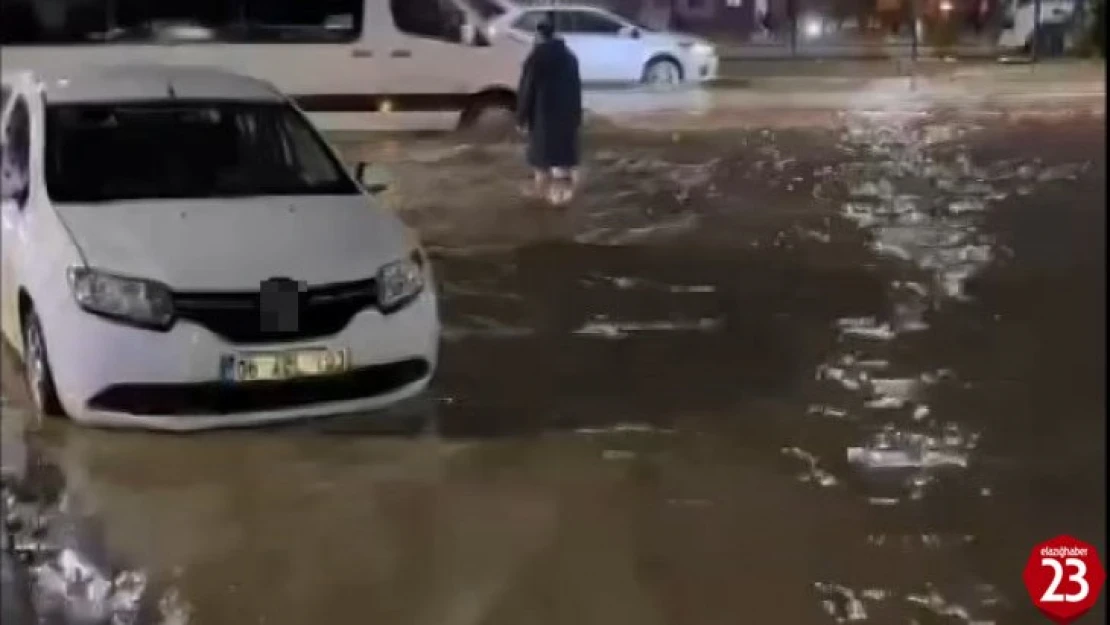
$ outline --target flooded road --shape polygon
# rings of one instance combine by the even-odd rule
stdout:
[[[901,110],[840,115],[822,127],[646,133],[602,129],[591,136],[585,192],[562,212],[520,200],[519,147],[411,139],[345,146],[348,157],[389,161],[395,178],[392,204],[423,236],[434,256],[443,300],[445,332],[440,374],[427,400],[410,408],[431,422],[419,436],[383,436],[372,417],[360,416],[260,430],[180,436],[86,431],[51,421],[37,435],[35,448],[62,470],[62,488],[102,530],[99,548],[148,573],[151,587],[174,589],[161,621],[212,624],[385,623],[407,625],[842,623],[1040,623],[1019,578],[1032,544],[1065,532],[1104,547],[1105,507],[1105,125],[1092,115],[1006,116]],[[6,376],[6,422],[22,413]]]

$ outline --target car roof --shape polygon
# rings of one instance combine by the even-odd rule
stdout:
[[[522,12],[527,11],[581,11],[583,10],[613,14],[612,11],[604,7],[583,3],[576,3],[554,2],[547,0],[540,0],[532,2],[517,2],[515,6],[517,10]]]
[[[117,65],[82,70],[66,74],[45,75],[33,74],[48,103],[80,103],[175,100],[218,100],[264,102],[282,102],[285,98],[275,87],[264,81],[214,68],[179,66],[140,65]]]

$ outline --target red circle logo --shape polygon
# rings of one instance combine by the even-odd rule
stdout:
[[[1035,545],[1023,570],[1023,581],[1034,605],[1051,620],[1059,625],[1067,625],[1089,611],[1097,602],[1107,575],[1093,545],[1070,536],[1062,535]]]

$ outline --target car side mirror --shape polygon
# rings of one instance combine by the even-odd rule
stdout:
[[[634,27],[625,27],[623,34],[627,37],[633,39],[639,39],[641,36],[639,29]]]
[[[370,163],[359,161],[354,168],[354,177],[367,193],[374,195],[378,195],[388,190],[389,186],[385,172],[378,168],[373,167]]]

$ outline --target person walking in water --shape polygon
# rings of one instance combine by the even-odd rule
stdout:
[[[549,14],[537,27],[537,42],[524,64],[518,91],[517,117],[519,127],[528,137],[527,160],[533,171],[533,182],[528,194],[547,198],[552,204],[564,204],[570,200],[579,182],[579,134],[583,116],[581,83],[577,59],[573,53],[555,33],[553,14]]]

